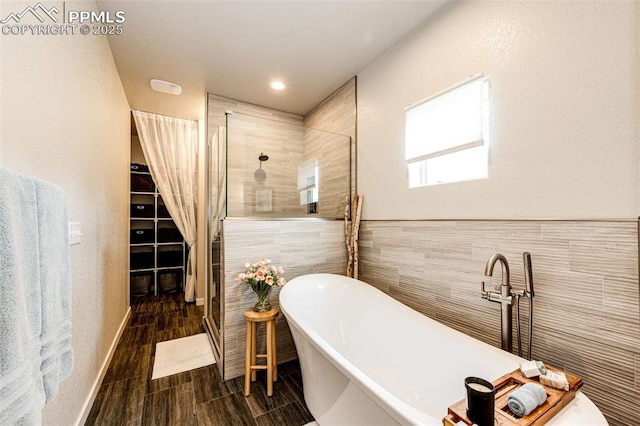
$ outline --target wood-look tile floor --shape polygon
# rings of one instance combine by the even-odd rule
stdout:
[[[251,384],[251,394],[246,398],[242,391],[244,376],[222,382],[217,366],[213,365],[157,379],[151,380],[156,343],[171,339],[185,337],[204,332],[202,325],[203,307],[184,303],[183,293],[146,298],[133,302],[131,316],[116,349],[85,425],[211,425],[302,426],[314,420],[304,402],[300,369],[296,360],[278,366],[279,379],[274,384],[274,395],[267,398],[264,373],[260,371],[256,382]]]

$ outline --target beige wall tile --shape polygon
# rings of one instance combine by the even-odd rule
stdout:
[[[637,406],[640,389],[638,385],[640,348],[640,305],[638,271],[638,223],[634,221],[466,221],[363,221],[360,235],[360,278],[411,307],[449,326],[500,348],[500,312],[498,304],[480,299],[480,281],[485,280],[488,287],[501,284],[500,266],[496,265],[493,278],[484,277],[485,262],[493,253],[500,252],[509,260],[512,286],[517,289],[524,288],[522,252],[529,251],[532,257],[535,293],[534,310],[533,357],[582,377],[585,382],[584,390],[613,424],[640,424]],[[527,341],[528,300],[523,299],[521,308],[523,344]],[[514,352],[518,349],[514,329]]]
[[[314,109],[308,119],[303,120],[302,116],[286,113],[209,94],[208,99],[208,131],[211,138],[219,126],[225,126],[225,111],[232,111],[227,132],[231,141],[228,152],[228,217],[298,217],[307,215],[307,205],[301,205],[297,184],[297,167],[306,159],[317,159],[319,167],[319,200],[315,217],[340,218],[343,214],[344,199],[350,188],[349,175],[350,144],[347,136],[355,136],[355,84],[352,80]],[[257,182],[253,174],[260,166],[258,156],[262,151],[271,158],[260,165],[266,174],[266,182]],[[269,191],[272,201],[270,210],[262,210],[257,200],[258,192]],[[314,130],[304,129],[303,124],[309,123]]]
[[[285,270],[284,276],[288,281],[299,275],[322,272],[344,274],[346,270],[346,250],[342,241],[343,222],[335,220],[312,219],[296,220],[242,220],[226,219],[223,225],[224,253],[224,288],[225,300],[224,345],[224,378],[227,380],[244,374],[245,338],[245,330],[244,311],[253,307],[257,300],[252,290],[244,284],[240,285],[233,280],[234,276],[245,270],[244,266],[246,262],[254,262],[263,257],[271,259],[276,266],[282,266]],[[294,359],[297,355],[285,318],[282,314],[277,321],[277,348],[279,363]],[[278,307],[279,288],[273,288],[269,301],[274,307]]]
[[[357,83],[356,76],[347,82],[335,92],[317,106],[307,113],[304,118],[304,125],[310,128],[317,129],[348,136],[351,138],[350,154],[351,162],[351,188],[354,193],[357,185],[356,174],[357,152],[356,129],[356,87]],[[335,205],[343,200],[335,200],[327,207],[330,209],[338,207]],[[349,158],[349,151],[344,155],[340,149],[341,155],[340,159],[343,161]],[[340,175],[338,180],[342,183],[344,177]]]

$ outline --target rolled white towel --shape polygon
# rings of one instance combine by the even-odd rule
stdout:
[[[507,400],[508,407],[515,416],[519,418],[526,416],[534,410],[540,405],[545,402],[547,396],[544,388],[540,385],[533,383],[527,383],[508,395]]]
[[[543,404],[546,400],[547,398],[547,394],[543,386],[539,384],[533,383],[526,383],[520,388],[524,388],[530,390],[536,396],[537,400],[538,406]]]

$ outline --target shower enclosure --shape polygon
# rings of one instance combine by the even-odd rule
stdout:
[[[207,166],[207,238],[209,245],[206,262],[208,266],[205,290],[205,326],[216,347],[218,358],[222,364],[225,304],[224,285],[225,279],[223,271],[224,253],[223,221],[228,218],[263,219],[276,220],[289,219],[304,220],[310,218],[340,219],[344,217],[345,201],[353,193],[352,172],[352,142],[349,136],[308,128],[299,124],[253,116],[236,112],[227,112],[224,126],[220,126],[208,135]]]

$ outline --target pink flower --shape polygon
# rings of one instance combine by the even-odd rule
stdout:
[[[283,286],[287,281],[283,278],[278,276],[284,273],[284,268],[271,265],[272,259],[261,258],[255,263],[245,263],[244,266],[246,269],[244,273],[239,273],[232,278],[238,283],[246,284],[255,289],[264,287],[262,283],[265,283],[270,286],[276,285]]]

